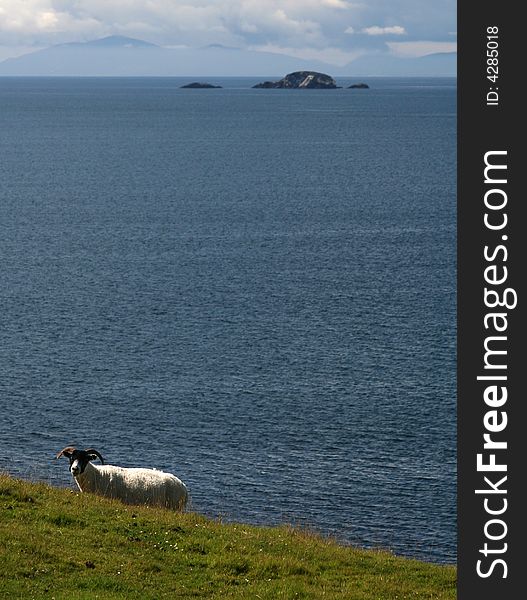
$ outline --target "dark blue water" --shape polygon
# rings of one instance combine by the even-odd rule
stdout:
[[[0,470],[61,485],[73,485],[65,464],[52,459],[66,444],[97,448],[110,464],[153,466],[173,471],[190,486],[195,511],[250,523],[296,523],[362,546],[385,546],[397,553],[440,562],[455,562],[456,521],[455,376],[455,245],[456,87],[453,79],[369,79],[371,90],[251,90],[252,80],[225,80],[223,90],[181,90],[177,79],[0,79],[0,320]]]

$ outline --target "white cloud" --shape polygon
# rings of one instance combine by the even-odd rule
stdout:
[[[55,12],[49,11],[42,11],[37,17],[37,25],[41,28],[45,30],[53,30],[58,24],[59,20],[58,16]]]
[[[406,31],[404,27],[400,26],[391,26],[387,27],[373,26],[362,28],[361,32],[371,36],[394,35],[406,35]]]
[[[148,31],[156,30],[166,35],[170,31],[175,37],[182,32],[198,31],[239,30],[249,33],[268,31],[275,26],[276,32],[311,33],[319,28],[321,22],[331,20],[333,16],[353,9],[356,5],[346,0],[241,0],[122,0],[0,0],[0,34],[17,34],[28,38],[45,35],[49,32],[67,34],[79,29],[76,25],[92,25],[97,24],[108,32],[119,32],[130,28],[130,23],[143,23]],[[87,36],[92,32],[89,26],[86,31]]]
[[[351,3],[344,0],[322,0],[322,4],[326,6],[331,8],[344,9],[348,9],[352,7],[353,6]]]
[[[248,33],[257,33],[258,31],[258,26],[253,23],[250,23],[244,20],[243,19],[240,23],[240,27],[241,31]]]
[[[355,30],[351,25],[344,30],[344,33],[349,34],[354,34],[355,32]]]
[[[81,37],[85,35],[98,36],[103,30],[102,23],[88,14],[76,14],[72,12],[66,2],[50,0],[27,0],[23,2],[16,0],[0,0],[0,38],[3,44],[17,46],[38,44],[45,45],[45,40],[53,42],[57,39],[57,34],[65,34],[71,38]],[[64,5],[65,10],[61,10],[61,5]]]

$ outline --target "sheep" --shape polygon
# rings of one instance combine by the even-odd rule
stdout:
[[[81,492],[90,492],[103,496],[120,500],[128,504],[141,504],[164,507],[176,510],[184,510],[188,499],[188,493],[186,485],[179,479],[172,474],[154,469],[140,468],[126,468],[104,464],[104,459],[98,451],[92,448],[81,450],[71,447],[66,447],[56,455],[57,459],[64,456],[70,460],[70,470]],[[90,463],[98,458],[103,465],[97,466]]]

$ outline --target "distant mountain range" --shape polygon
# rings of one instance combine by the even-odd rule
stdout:
[[[457,52],[451,52],[449,53],[436,53],[416,58],[400,58],[389,55],[366,55],[358,58],[346,66],[351,76],[442,76],[455,77],[457,72]]]
[[[314,70],[338,76],[456,76],[456,53],[435,54],[413,59],[398,58],[387,55],[363,56],[342,68],[319,61],[301,59],[277,53],[252,51],[216,45],[199,48],[178,47],[166,48],[141,40],[120,36],[112,36],[88,42],[61,44],[0,62],[0,75],[7,76],[186,76],[190,77],[251,76],[257,77],[280,76],[293,71]]]

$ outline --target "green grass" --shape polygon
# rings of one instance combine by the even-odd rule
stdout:
[[[456,568],[451,566],[440,566],[397,557],[387,552],[361,550],[339,545],[333,541],[287,526],[267,528],[236,524],[223,524],[191,512],[183,514],[143,507],[128,506],[91,495],[13,479],[0,474],[0,598],[73,600],[118,599],[132,600],[205,598],[218,599],[338,599],[363,600],[454,599],[456,595]]]

